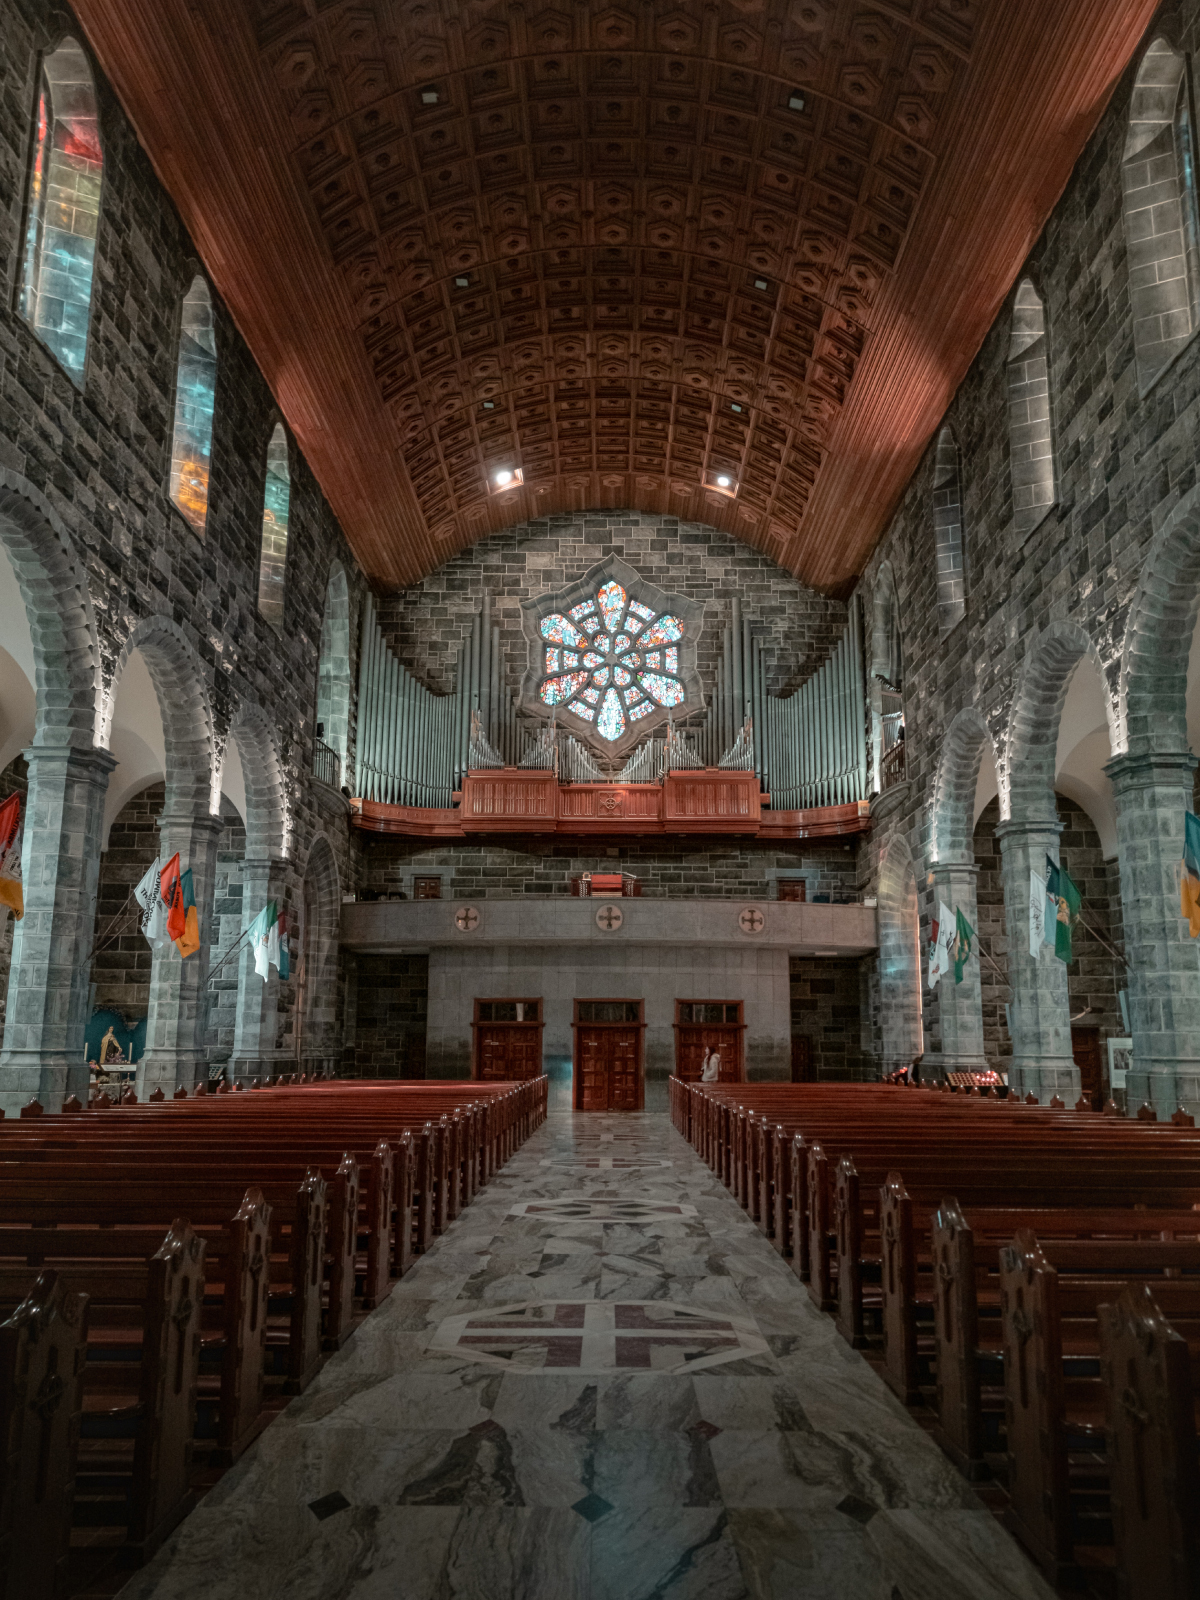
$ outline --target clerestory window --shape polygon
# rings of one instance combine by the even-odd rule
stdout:
[[[196,276],[183,302],[177,370],[169,497],[198,534],[204,532],[208,510],[217,364],[214,314],[210,292],[204,277]]]
[[[258,602],[259,611],[272,626],[281,629],[283,621],[291,479],[287,438],[283,425],[277,423],[268,444],[262,525]]]

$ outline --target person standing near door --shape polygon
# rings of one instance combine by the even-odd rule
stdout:
[[[706,1046],[702,1062],[701,1076],[700,1081],[704,1083],[714,1083],[719,1081],[720,1065],[720,1053]]]

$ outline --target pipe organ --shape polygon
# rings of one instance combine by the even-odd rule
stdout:
[[[518,720],[518,704],[506,687],[499,627],[492,624],[490,598],[486,595],[457,656],[454,691],[439,696],[423,685],[398,660],[382,634],[373,598],[368,596],[364,615],[358,698],[357,797],[362,801],[405,808],[450,810],[470,771],[503,767],[553,770],[555,783],[661,783],[676,769],[724,769],[752,773],[772,812],[795,812],[865,802],[868,784],[865,683],[861,614],[853,603],[846,630],[820,669],[787,699],[768,695],[762,645],[734,599],[704,723],[649,739],[629,756],[620,771],[604,772],[595,764],[586,748],[564,731],[539,727],[533,735]]]

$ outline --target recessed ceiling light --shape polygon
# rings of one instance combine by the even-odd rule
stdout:
[[[754,279],[754,286],[756,290],[764,291],[768,289],[769,285],[767,280],[760,278]]]
[[[743,409],[741,405],[736,403],[731,403],[730,410],[736,413],[741,413]]]
[[[493,492],[499,492],[523,485],[523,472],[521,468],[514,468],[502,467],[494,470],[492,476]]]
[[[726,489],[731,488],[732,480],[727,474],[719,474],[716,479],[716,483],[719,488]]]
[[[494,474],[495,482],[502,487],[506,486],[513,481],[513,474],[511,470],[505,469],[501,469]]]
[[[483,409],[491,410],[495,408],[495,402],[486,399],[483,403]]]
[[[788,104],[788,108],[800,112],[804,112],[806,103],[804,95],[798,91],[794,91],[789,95]]]
[[[470,286],[470,280],[466,277],[459,276],[454,279],[455,286],[459,288],[466,288]]]
[[[430,105],[438,103],[439,99],[439,92],[434,88],[427,88],[421,91],[421,100],[423,104]]]

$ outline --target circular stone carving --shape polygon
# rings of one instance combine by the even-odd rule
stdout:
[[[765,927],[765,916],[759,908],[754,906],[742,908],[738,916],[738,925],[743,933],[754,935],[761,934]]]
[[[454,918],[455,925],[458,930],[464,932],[474,931],[480,924],[480,914],[477,908],[473,906],[462,906],[456,912]]]
[[[619,906],[608,904],[597,910],[595,917],[597,927],[606,932],[618,930],[623,924],[623,911]]]

